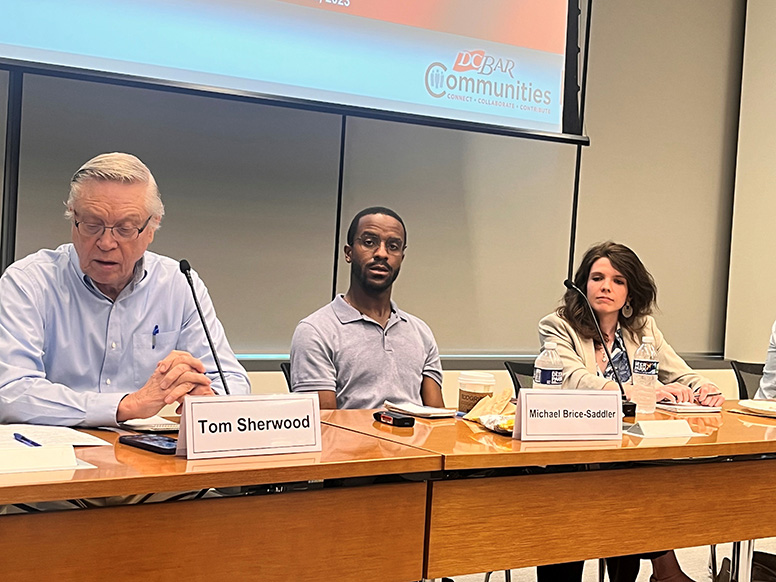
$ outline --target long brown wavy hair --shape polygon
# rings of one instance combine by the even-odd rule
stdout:
[[[587,284],[593,264],[601,258],[607,258],[615,269],[625,277],[628,287],[628,300],[633,310],[632,316],[626,319],[620,311],[619,322],[621,327],[637,337],[643,329],[645,316],[650,315],[656,307],[657,290],[654,280],[636,254],[627,246],[610,241],[592,247],[586,252],[574,276],[574,284],[585,293],[587,293]],[[569,288],[563,298],[563,304],[557,310],[557,314],[570,323],[580,336],[598,342],[598,335],[591,314],[582,297],[575,291]]]

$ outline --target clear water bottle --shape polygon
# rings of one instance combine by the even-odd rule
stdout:
[[[543,350],[535,361],[533,383],[533,388],[560,388],[563,381],[563,365],[557,350],[557,344],[554,342],[545,342]]]
[[[656,390],[658,379],[658,362],[653,338],[649,336],[643,336],[641,344],[634,355],[632,380],[633,386],[632,400],[636,403],[638,413],[649,414],[655,412],[656,396]]]

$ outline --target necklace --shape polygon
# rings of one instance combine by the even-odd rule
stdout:
[[[608,359],[606,352],[603,346],[604,345],[600,345],[599,350],[601,353],[602,363],[607,364],[609,360]]]

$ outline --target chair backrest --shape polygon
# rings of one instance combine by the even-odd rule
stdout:
[[[749,399],[753,398],[759,387],[760,380],[763,376],[764,364],[760,363],[749,363],[732,360],[731,365],[737,378],[740,399]]]
[[[530,388],[532,385],[532,381],[534,369],[533,363],[525,362],[505,361],[504,364],[513,382],[516,396],[521,388]],[[520,377],[523,377],[523,382],[520,381]]]
[[[283,373],[290,392],[291,388],[290,366],[290,362],[281,362],[280,365],[281,370]]]

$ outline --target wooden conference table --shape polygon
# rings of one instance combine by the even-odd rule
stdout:
[[[0,475],[0,504],[21,503],[248,485],[314,481],[361,480],[369,483],[372,476],[411,474],[421,476],[415,481],[311,489],[295,492],[28,514],[0,516],[0,579],[11,582],[49,580],[110,581],[204,580],[417,580],[422,577],[427,487],[425,475],[441,469],[441,456],[418,449],[327,425],[322,426],[322,452],[193,461],[160,455],[123,445],[77,448],[77,456],[98,468],[68,471]],[[117,441],[117,434],[104,431],[87,431],[107,440]],[[390,514],[390,524],[380,518]]]
[[[528,443],[497,435],[465,421],[418,421],[412,431],[376,424],[365,411],[334,411],[323,414],[323,422],[442,455],[445,479],[429,482],[430,509],[428,522],[425,575],[429,578],[668,549],[776,536],[776,459],[762,459],[762,455],[776,453],[776,420],[727,412],[738,404],[727,402],[723,413],[693,417],[682,415],[701,436],[686,440],[649,440],[626,436],[620,442]],[[644,418],[677,418],[672,415],[657,413]],[[549,471],[540,471],[539,466],[551,466]]]
[[[297,492],[157,504],[127,505],[86,510],[0,516],[0,570],[5,580],[122,580],[183,578],[193,580],[288,580],[293,579],[406,581],[564,561],[776,535],[776,507],[771,490],[776,482],[776,461],[757,457],[776,452],[776,420],[728,413],[689,419],[694,429],[707,435],[685,442],[650,442],[623,436],[622,442],[522,443],[459,420],[419,421],[413,429],[398,429],[375,423],[368,411],[323,412],[322,453],[194,461],[162,456],[121,445],[78,449],[78,457],[98,467],[67,472],[0,475],[0,504],[276,483],[314,482],[309,489]],[[113,433],[96,432],[100,437],[115,440]],[[326,480],[327,488],[315,488],[317,480]]]

